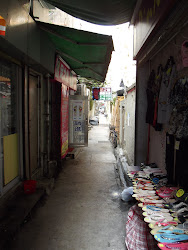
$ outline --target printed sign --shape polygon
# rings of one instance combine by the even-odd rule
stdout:
[[[93,96],[93,100],[112,100],[112,93],[111,88],[107,87],[102,87],[100,88],[93,88],[92,90]]]
[[[83,101],[75,101],[73,107],[73,120],[78,120],[76,121],[83,120]]]
[[[69,88],[63,84],[62,83],[61,96],[61,158],[65,158],[66,155],[68,151],[68,131],[69,113]]]
[[[88,96],[85,96],[76,95],[72,96],[69,96],[69,147],[74,147],[87,146],[88,144]]]
[[[100,98],[100,88],[92,88],[93,100],[99,100]]]
[[[71,71],[70,67],[66,64],[60,56],[57,56],[56,60],[55,69],[55,73],[54,78],[55,80],[60,82],[64,84],[68,87],[76,91],[77,89],[77,78],[76,74],[72,71]]]
[[[6,22],[4,18],[0,16],[0,34],[1,36],[5,36],[6,26]]]

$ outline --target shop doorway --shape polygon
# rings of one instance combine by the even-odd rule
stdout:
[[[88,146],[88,96],[79,96],[73,95],[75,96],[69,96],[69,147],[75,148],[74,147]]]
[[[18,66],[8,61],[0,60],[0,195],[2,195],[15,185],[19,181],[20,173],[20,166],[21,158],[20,160],[19,137],[20,137],[19,130],[19,121],[18,117],[19,115],[18,104],[21,100],[21,98],[18,100],[19,76],[19,70]]]

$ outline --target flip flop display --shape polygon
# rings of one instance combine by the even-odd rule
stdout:
[[[185,234],[184,230],[176,228],[177,227],[173,227],[169,225],[165,227],[164,228],[159,230],[158,233],[166,233],[181,234]]]
[[[147,211],[146,211],[142,213],[143,215],[143,216],[147,217],[153,215],[159,215],[159,212],[151,211],[153,210],[149,210]],[[168,216],[172,217],[171,216],[171,214],[169,213],[160,213],[163,215],[167,217]]]
[[[155,234],[154,237],[156,240],[162,243],[164,242],[167,243],[173,243],[181,241],[185,241],[188,240],[188,235],[184,234],[178,235],[171,233],[165,233],[163,234]]]
[[[166,176],[160,169],[156,168],[153,169],[147,166],[145,170],[129,174],[130,178],[132,178],[133,188],[133,197],[139,201],[138,205],[143,211],[142,215],[143,215],[145,221],[151,229],[150,233],[153,235],[156,240],[160,242],[158,245],[160,249],[178,249],[183,250],[188,249],[188,205],[186,200],[182,198],[181,188],[170,186],[167,185],[167,181]],[[155,179],[158,179],[158,182],[155,182]],[[179,195],[181,198],[177,198]],[[161,180],[165,180],[164,182]],[[187,241],[186,243],[183,241]]]
[[[177,222],[173,221],[168,221],[166,222],[160,222],[150,223],[149,226],[152,230],[153,229],[156,227],[161,227],[170,225],[173,226],[171,225],[176,226],[179,224]]]
[[[158,212],[156,211],[160,212],[169,213],[169,210],[164,208],[162,208],[158,206],[150,205],[145,205],[147,206],[143,206],[142,210],[147,212],[148,211],[155,211]]]
[[[158,247],[163,250],[170,250],[168,249],[173,250],[187,250],[188,248],[188,242],[186,243],[158,243]]]
[[[167,214],[165,217],[164,214],[153,214],[144,218],[144,221],[148,223],[153,223],[153,224],[157,222],[162,223],[168,222],[169,221],[173,221],[173,217],[171,217],[171,216]]]
[[[155,204],[159,205],[157,204],[163,204],[166,202],[163,200],[159,200],[159,196],[158,198],[157,195],[155,199],[143,198],[142,198],[139,200],[145,203],[147,202],[148,203]]]
[[[158,233],[171,233],[180,234],[184,234],[185,232],[184,230],[180,229],[176,226],[170,225],[166,226],[158,227],[160,226],[158,226],[151,230],[151,234],[154,235]]]

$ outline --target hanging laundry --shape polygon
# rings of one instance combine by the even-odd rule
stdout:
[[[163,68],[162,70],[162,65],[159,65],[157,75],[155,75],[155,71],[153,70],[152,70],[148,81],[146,93],[147,93],[147,106],[146,119],[146,123],[148,123],[152,125],[155,129],[155,130],[160,131],[162,128],[161,123],[160,125],[157,121],[158,106],[158,102],[159,92],[161,83]]]
[[[169,101],[169,97],[174,81],[176,78],[177,71],[176,68],[173,57],[170,57],[167,62],[166,66],[165,66],[162,78],[160,91],[159,95],[158,106],[158,113],[157,122],[163,124],[167,124],[170,118],[170,117],[172,110],[172,106]]]
[[[152,125],[153,125],[154,111],[155,107],[154,94],[155,96],[153,89],[153,87],[155,83],[155,72],[153,69],[150,74],[148,82],[146,91],[147,97],[147,106],[146,119],[146,123],[148,123]]]
[[[188,77],[183,77],[185,78],[178,79],[174,85],[173,89],[171,91],[169,100],[173,108],[169,122],[169,126],[168,130],[169,134],[173,134],[174,135],[179,139],[184,138],[188,138]]]
[[[163,68],[161,64],[158,67],[157,76],[156,74],[155,84],[154,88],[155,92],[154,100],[155,104],[154,114],[153,125],[155,129],[155,130],[160,131],[162,128],[162,124],[157,123],[158,109],[158,105],[159,95],[161,84],[163,73]]]

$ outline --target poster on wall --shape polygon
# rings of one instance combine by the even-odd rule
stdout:
[[[74,105],[73,106],[73,120],[79,120],[77,121],[82,120],[83,120],[83,101],[75,101]]]
[[[92,90],[92,96],[93,98],[91,99],[96,100],[104,100],[108,101],[112,100],[112,91],[110,87],[103,87],[99,88],[93,87]]]
[[[88,144],[88,96],[83,96],[76,95],[72,96],[69,96],[69,147],[78,147],[87,146]]]
[[[65,157],[68,152],[68,131],[69,113],[69,88],[63,84],[62,83],[61,92],[61,158],[65,158]]]
[[[100,88],[94,88],[93,86],[92,90],[92,94],[93,98],[91,99],[95,100],[99,100],[100,98]]]

